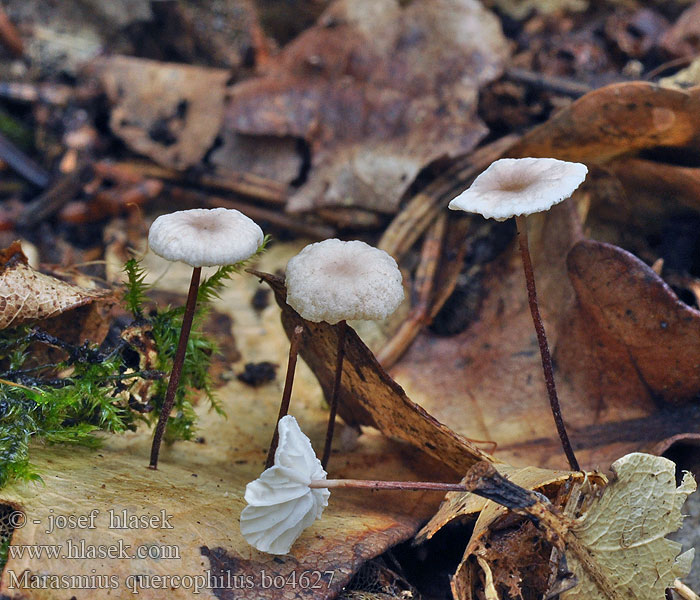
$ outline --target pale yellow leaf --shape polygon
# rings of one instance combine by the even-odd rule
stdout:
[[[590,558],[614,587],[616,597],[643,600],[662,600],[665,596],[665,589],[672,586],[675,579],[689,573],[694,553],[693,549],[680,554],[681,545],[664,537],[680,528],[683,517],[680,510],[688,495],[697,488],[691,473],[685,473],[680,486],[676,488],[675,463],[662,457],[639,453],[631,453],[614,462],[611,467],[616,476],[599,499],[576,524],[572,532],[589,553]],[[608,599],[588,576],[588,572],[574,553],[567,553],[568,564],[579,580],[579,584],[562,596],[567,600],[584,600]]]

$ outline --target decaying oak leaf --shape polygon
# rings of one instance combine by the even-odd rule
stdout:
[[[442,495],[345,492],[333,493],[322,519],[306,530],[286,557],[261,554],[243,541],[238,523],[246,483],[260,476],[279,407],[282,384],[278,377],[275,382],[254,388],[234,379],[216,393],[228,415],[228,420],[198,407],[200,443],[180,442],[162,449],[158,472],[147,469],[151,432],[144,430],[119,436],[104,436],[104,446],[98,451],[58,446],[32,448],[31,459],[38,467],[45,484],[16,484],[0,491],[0,504],[11,505],[27,514],[26,526],[14,530],[11,545],[36,544],[61,545],[61,554],[68,550],[68,538],[76,547],[120,546],[131,556],[141,547],[147,558],[34,558],[11,555],[3,574],[0,593],[12,599],[53,599],[67,593],[79,600],[99,597],[112,580],[93,580],[100,589],[79,589],[59,581],[54,589],[13,589],[10,571],[19,579],[28,568],[30,581],[41,582],[32,576],[101,576],[114,579],[113,597],[131,597],[127,583],[139,589],[138,598],[192,598],[195,584],[205,583],[198,597],[243,600],[325,599],[336,595],[365,560],[414,535],[421,523],[433,513]],[[399,445],[372,431],[362,435],[351,452],[341,450],[333,455],[330,476],[339,477],[427,480],[454,477],[448,469],[406,444]],[[235,318],[233,330],[242,355],[240,363],[268,360],[280,365],[287,361],[288,342],[279,320],[279,310],[273,302],[259,314],[249,304],[260,285],[255,277],[240,276],[224,290],[215,308]],[[320,388],[310,371],[299,363],[291,410],[317,449],[323,444],[328,411],[322,407]],[[183,292],[190,277],[186,264],[171,264],[149,253],[145,260],[152,280],[159,279],[158,289]],[[109,529],[110,509],[115,516],[148,514],[169,519],[138,529]],[[275,270],[300,249],[277,243],[260,261],[260,267]],[[58,515],[88,515],[96,509],[95,530],[87,527],[49,529]],[[46,577],[47,587],[57,580]],[[168,277],[160,277],[167,268]]]
[[[475,463],[482,460],[492,461],[493,458],[437,420],[409,399],[401,387],[387,374],[367,347],[352,328],[348,328],[345,344],[345,355],[338,411],[346,423],[355,426],[364,425],[374,427],[386,435],[397,438],[415,446],[459,473],[464,473]],[[299,353],[314,373],[328,398],[332,390],[335,368],[335,354],[337,346],[337,328],[324,322],[314,323],[305,321],[286,302],[286,290],[283,279],[270,274],[250,270],[273,289],[277,302],[282,310],[282,323],[289,337],[298,325],[305,327]]]
[[[34,270],[28,264],[26,256],[22,252],[19,242],[15,242],[0,252],[0,330],[26,323],[55,317],[67,311],[88,305],[106,296],[107,292],[82,288],[62,281]]]
[[[613,397],[622,398],[629,388],[617,378],[622,374],[636,372],[641,384],[654,396],[676,404],[693,399],[700,389],[700,312],[681,302],[663,280],[634,255],[612,245],[585,239],[574,246],[567,257],[570,278],[577,296],[576,317],[583,322],[575,324],[577,335],[563,336],[558,354],[570,365],[577,364],[576,369],[566,370],[565,375],[575,380],[582,394],[600,397],[603,392],[595,381],[588,379],[588,386],[575,371],[606,373],[608,384],[604,392],[608,402]],[[596,361],[598,369],[590,369],[591,360]]]
[[[402,3],[397,0],[336,0],[322,15],[317,24],[288,44],[262,77],[234,85],[226,123],[238,133],[255,135],[304,138],[311,147],[312,165],[307,182],[289,199],[289,210],[305,211],[324,206],[355,206],[387,213],[396,212],[401,196],[422,168],[437,158],[469,152],[488,131],[476,115],[478,87],[498,76],[509,51],[497,19],[476,0],[442,0]]]
[[[212,145],[223,120],[226,82],[231,75],[227,70],[180,64],[168,63],[123,56],[114,56],[96,60],[93,65],[113,106],[110,118],[110,125],[115,134],[126,142],[134,151],[147,155],[159,164],[176,169],[184,169],[199,162]]]
[[[588,557],[579,557],[567,553],[568,565],[578,579],[578,584],[561,597],[567,600],[610,600],[614,597],[604,594],[594,582],[582,564],[582,559],[595,562],[614,585],[618,594],[613,598],[635,598],[639,600],[656,600],[664,598],[665,589],[672,586],[674,579],[681,578],[689,573],[694,555],[694,548],[680,554],[681,545],[664,537],[679,529],[682,523],[681,508],[689,494],[695,491],[697,486],[692,475],[686,471],[680,485],[676,487],[675,464],[666,458],[633,452],[614,462],[611,467],[614,477],[602,495],[574,525],[572,533],[588,551]]]

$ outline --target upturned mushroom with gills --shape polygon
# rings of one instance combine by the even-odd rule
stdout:
[[[337,346],[334,380],[330,401],[330,412],[322,461],[323,469],[327,467],[330,456],[342,376],[347,326],[347,320],[383,320],[397,309],[404,297],[401,273],[395,260],[385,252],[358,240],[344,241],[337,239],[329,239],[321,242],[310,244],[289,261],[286,271],[287,303],[305,320],[317,323],[323,321],[336,326]],[[294,364],[292,357],[299,342],[293,338],[290,353],[290,366]],[[273,437],[268,460],[274,456],[276,438]],[[283,405],[278,418],[285,416],[287,407]],[[286,388],[283,397],[289,398]]]
[[[449,203],[449,208],[474,213],[501,221],[512,217],[516,219],[519,245],[525,275],[529,305],[538,341],[546,386],[553,416],[562,445],[571,469],[576,471],[580,469],[565,427],[555,386],[552,362],[543,324],[538,306],[533,267],[528,245],[526,215],[544,211],[570,197],[586,177],[587,168],[584,164],[563,161],[551,158],[504,158],[496,161],[475,179],[472,185]]]
[[[263,472],[259,478],[247,484],[245,494],[246,506],[240,514],[240,529],[245,540],[259,551],[285,556],[305,529],[321,518],[330,498],[330,489],[350,488],[355,489],[408,492],[412,491],[471,492],[499,503],[513,510],[526,513],[542,502],[549,504],[548,499],[540,494],[520,487],[499,474],[491,463],[482,460],[474,464],[461,482],[394,481],[342,479],[328,480],[308,437],[303,433],[294,417],[286,414],[278,423],[279,445],[275,452],[274,464]],[[541,510],[535,514],[542,516]]]
[[[160,448],[170,413],[173,407],[185,357],[186,348],[194,316],[202,266],[214,266],[235,265],[253,256],[263,244],[264,236],[260,227],[251,219],[235,209],[215,208],[211,209],[191,209],[160,216],[152,224],[149,231],[149,247],[156,254],[170,261],[179,261],[191,265],[193,269],[181,330],[166,393],[152,443],[149,468],[157,469]]]

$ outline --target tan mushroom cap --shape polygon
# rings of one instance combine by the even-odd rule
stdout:
[[[308,245],[296,256],[289,261],[286,272],[287,303],[305,319],[314,322],[324,321],[331,324],[344,320],[375,320],[384,319],[398,308],[404,296],[401,273],[395,260],[388,254],[361,241],[342,241],[338,239],[329,239],[324,241]]]
[[[588,170],[584,164],[564,161],[550,158],[525,158],[515,159],[507,158],[498,160],[476,178],[470,187],[451,201],[448,208],[479,214],[501,221],[517,215],[526,215],[547,210],[556,204],[568,198],[584,180]]]
[[[212,209],[195,209],[180,211],[160,216],[153,222],[149,231],[149,245],[151,250],[160,256],[171,261],[181,261],[194,267],[213,266],[234,264],[253,255],[263,242],[264,236],[260,227],[252,220],[237,210],[221,208]]]

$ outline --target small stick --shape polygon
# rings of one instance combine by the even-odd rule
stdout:
[[[552,412],[558,433],[565,453],[571,469],[575,471],[581,470],[570,442],[562,416],[554,380],[552,362],[545,333],[544,326],[539,311],[535,285],[534,272],[528,246],[527,225],[526,216],[520,214],[516,219],[519,244],[526,281],[530,309],[537,336],[548,396]]]
[[[6,163],[14,170],[28,181],[40,188],[45,188],[48,184],[50,180],[50,174],[42,167],[30,158],[9,140],[4,135],[0,134],[0,159]]]
[[[506,77],[514,81],[526,84],[533,87],[566,95],[576,98],[584,95],[594,89],[594,88],[586,84],[564,77],[547,75],[519,68],[507,68],[505,74]]]
[[[0,8],[0,41],[11,53],[17,57],[21,57],[24,52],[24,46],[23,41],[16,28],[7,15],[1,5]]]
[[[85,184],[94,177],[93,167],[89,164],[82,167],[77,168],[72,172],[64,175],[53,183],[48,189],[37,198],[26,204],[23,212],[18,219],[18,226],[31,227],[50,217],[59,211],[79,193]]]
[[[337,325],[336,329],[338,337],[334,384],[330,402],[330,410],[325,443],[322,461],[321,460],[324,471],[327,467],[330,456],[339,396],[345,350],[345,341],[347,329],[347,324],[345,320],[341,320]]]
[[[290,343],[289,357],[286,376],[281,403],[278,416],[276,423],[278,423],[288,413],[298,354],[299,347],[304,328],[300,325],[295,327]],[[272,467],[274,463],[274,457],[277,447],[279,439],[278,427],[276,425],[269,449],[265,467],[266,469]]]
[[[424,237],[419,264],[417,268],[412,296],[417,297],[407,318],[402,324],[396,333],[381,350],[377,355],[377,360],[385,370],[390,369],[406,351],[425,325],[429,323],[428,315],[435,285],[435,281],[447,225],[447,213],[443,212],[437,217]]]
[[[155,470],[157,469],[160,448],[167,425],[168,419],[175,402],[175,397],[181,374],[188,340],[194,315],[201,272],[201,267],[194,267],[186,304],[181,331],[165,398],[153,438],[149,468]]]

